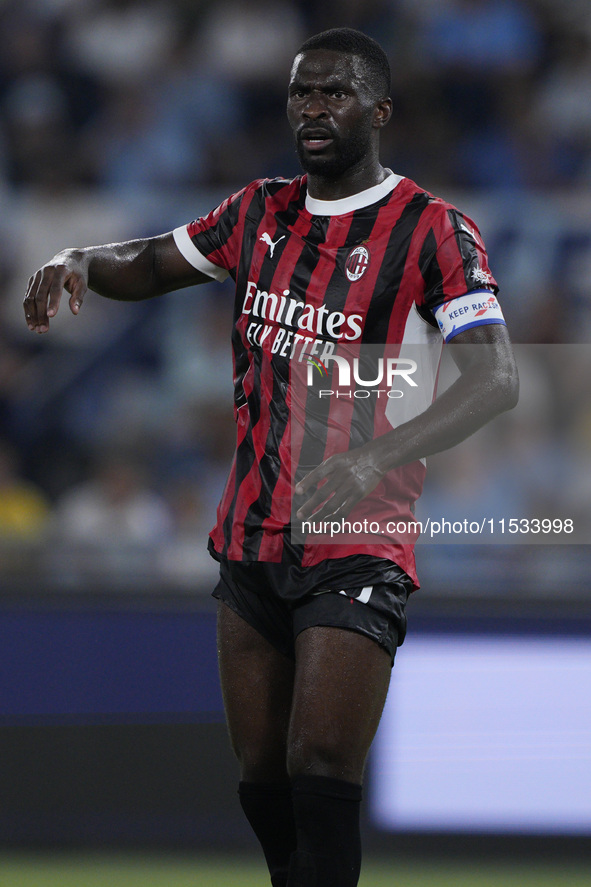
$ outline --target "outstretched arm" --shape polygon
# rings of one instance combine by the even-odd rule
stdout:
[[[461,372],[460,377],[422,414],[359,448],[332,456],[308,474],[295,488],[296,496],[309,496],[297,511],[297,518],[321,520],[331,517],[343,517],[360,501],[374,489],[389,470],[451,447],[468,437],[498,414],[514,407],[517,402],[519,385],[513,352],[506,327],[500,323],[472,328],[460,334],[448,345]]]
[[[70,294],[69,307],[73,314],[78,314],[88,288],[107,298],[124,301],[139,301],[209,280],[207,276],[193,267],[178,250],[172,232],[156,237],[78,249],[65,249],[56,255],[30,278],[24,301],[25,319],[30,330],[42,333],[49,329],[49,321],[58,311],[63,290]]]

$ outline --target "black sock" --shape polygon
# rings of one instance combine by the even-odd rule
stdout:
[[[361,794],[361,786],[342,780],[319,776],[304,775],[293,778],[293,802],[297,833],[297,851],[293,854],[289,870],[288,887],[357,887],[361,864],[361,845],[359,821]]]
[[[290,855],[296,848],[296,834],[293,810],[291,783],[280,783],[239,782],[239,796],[243,810],[263,849],[271,877],[272,887],[286,887]]]

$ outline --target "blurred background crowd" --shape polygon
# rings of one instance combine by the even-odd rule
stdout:
[[[392,60],[395,122],[386,135],[383,155],[412,179],[428,182],[435,190],[452,186],[508,189],[574,187],[591,184],[591,13],[585,0],[437,0],[332,0],[320,4],[306,0],[219,0],[213,4],[192,0],[89,0],[83,4],[70,0],[4,0],[0,12],[4,48],[0,84],[3,118],[1,160],[2,178],[10,188],[40,187],[56,192],[90,186],[123,192],[144,187],[231,187],[260,175],[290,175],[299,172],[283,120],[287,75],[294,51],[306,36],[337,23],[357,27],[379,40]]]
[[[115,575],[119,586],[153,583],[207,588],[214,571],[204,545],[233,450],[229,334],[232,305],[231,286],[213,284],[137,305],[117,304],[89,296],[79,319],[60,313],[47,337],[33,337],[25,328],[21,304],[29,275],[60,248],[162,233],[199,215],[254,178],[299,173],[284,111],[289,63],[302,40],[335,24],[357,27],[379,40],[392,60],[394,119],[384,134],[382,162],[456,204],[477,220],[485,238],[514,341],[524,344],[524,395],[521,410],[459,456],[446,456],[435,471],[424,502],[461,515],[478,504],[484,517],[579,517],[589,528],[587,467],[591,428],[585,356],[591,322],[591,6],[582,0],[401,0],[217,0],[17,0],[1,0],[0,16],[3,50],[0,60],[0,431],[0,583],[9,584],[33,572],[60,589],[100,583]],[[533,586],[549,572],[538,557]],[[458,482],[442,490],[441,479],[452,475]],[[490,501],[477,484],[485,478]],[[567,557],[553,552],[553,564]],[[447,556],[442,549],[429,563]]]

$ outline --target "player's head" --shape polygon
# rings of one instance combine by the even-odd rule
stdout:
[[[367,85],[376,101],[389,97],[391,88],[391,71],[388,57],[383,49],[377,41],[360,31],[350,28],[342,27],[327,30],[311,37],[303,43],[298,51],[297,55],[313,50],[327,50],[346,54],[357,57],[363,64],[365,79]]]
[[[368,157],[377,157],[379,133],[391,116],[392,106],[388,96],[390,84],[390,68],[386,54],[375,40],[360,32],[346,27],[323,32],[307,40],[299,49],[292,66],[288,99],[288,118],[296,139],[296,148],[302,167],[309,173],[331,179],[338,178],[353,167],[364,163]]]

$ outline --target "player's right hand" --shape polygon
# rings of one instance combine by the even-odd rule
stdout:
[[[77,250],[64,250],[42,267],[30,278],[23,304],[27,326],[32,331],[45,334],[49,329],[49,319],[57,313],[64,288],[70,294],[69,307],[74,315],[78,314],[87,290],[88,277],[87,270]]]

